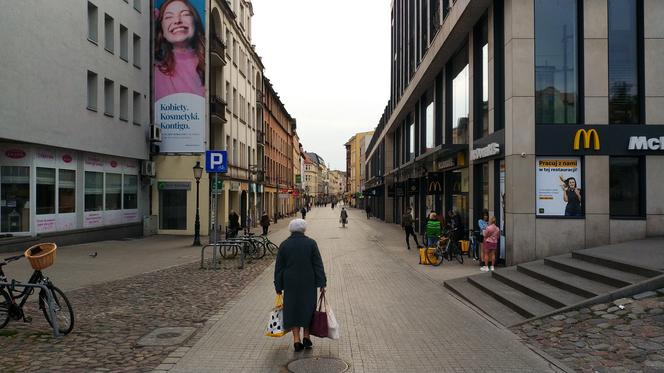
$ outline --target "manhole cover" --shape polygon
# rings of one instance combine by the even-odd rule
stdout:
[[[154,330],[137,341],[137,344],[141,346],[168,346],[181,344],[191,336],[196,330],[194,327],[162,327]]]
[[[337,358],[317,357],[312,357],[295,360],[288,364],[287,369],[293,373],[307,372],[328,373],[341,373],[346,371],[349,367],[347,363]]]

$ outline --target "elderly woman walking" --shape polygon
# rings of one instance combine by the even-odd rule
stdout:
[[[293,219],[288,226],[291,236],[281,243],[277,255],[274,281],[276,294],[284,293],[283,321],[285,330],[291,330],[294,342],[294,348],[296,352],[311,348],[312,344],[309,333],[309,326],[315,310],[317,301],[317,287],[324,294],[326,285],[326,277],[323,262],[316,241],[304,235],[306,228],[306,221],[302,219]],[[302,341],[300,337],[300,328],[304,328]]]

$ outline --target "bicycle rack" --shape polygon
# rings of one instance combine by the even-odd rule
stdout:
[[[215,244],[208,244],[203,246],[201,250],[201,260],[200,269],[207,269],[204,264],[205,260],[205,249],[211,246],[212,250],[212,259],[213,263],[212,265],[212,269],[220,269],[219,265],[219,261],[217,259],[217,246],[221,250],[222,247],[236,247],[239,251],[243,251],[241,245],[238,243],[229,242],[225,241],[220,242]]]
[[[5,286],[13,292],[16,287],[31,288],[39,288],[42,290],[44,290],[46,295],[49,309],[46,311],[50,314],[50,318],[52,321],[52,327],[54,334],[54,338],[61,338],[62,336],[59,330],[58,322],[56,317],[56,313],[54,309],[55,304],[53,295],[50,289],[46,285],[36,284],[27,284],[14,281],[10,282],[0,282],[0,287]]]

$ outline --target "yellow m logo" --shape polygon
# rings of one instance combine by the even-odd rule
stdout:
[[[600,143],[599,136],[596,130],[594,129],[587,130],[583,129],[579,129],[576,133],[574,138],[573,149],[578,151],[580,148],[580,144],[581,136],[583,136],[583,145],[584,149],[590,149],[590,144],[592,138],[594,141],[594,145],[593,150],[600,150]]]
[[[429,186],[428,191],[431,192],[442,192],[442,188],[440,182],[436,181],[433,181],[429,183]]]

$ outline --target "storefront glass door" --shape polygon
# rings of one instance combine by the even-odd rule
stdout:
[[[2,166],[0,169],[0,233],[30,232],[30,168],[19,166]]]

